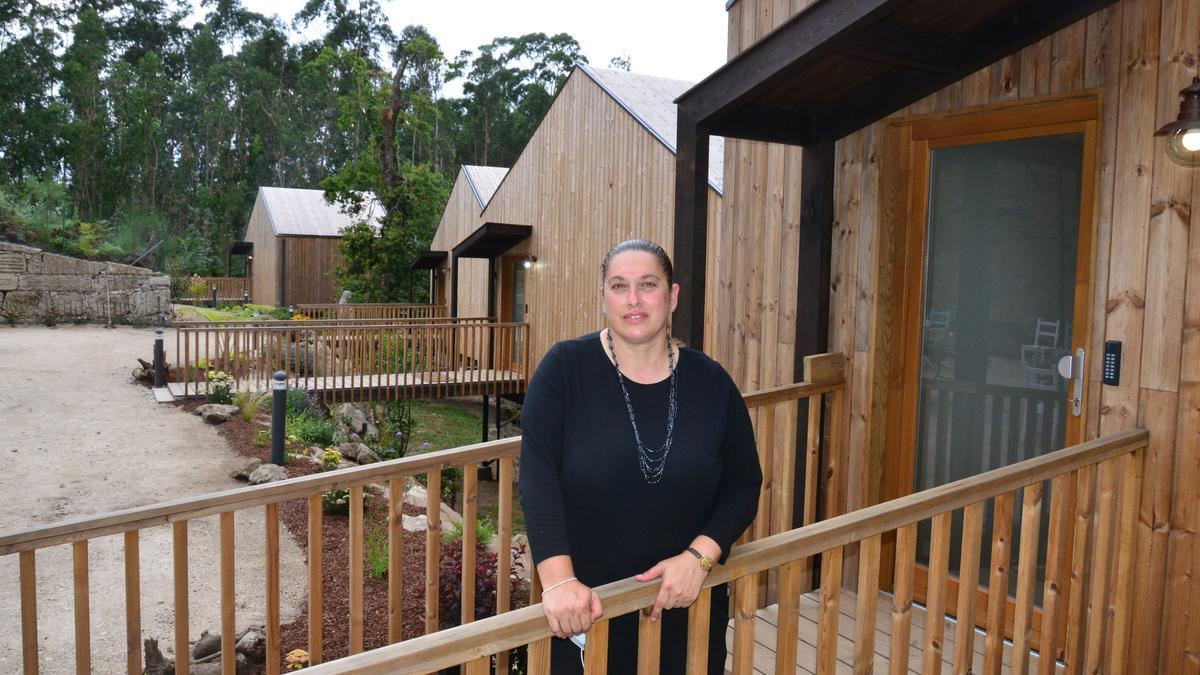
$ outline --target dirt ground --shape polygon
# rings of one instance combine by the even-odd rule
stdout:
[[[198,418],[156,403],[150,390],[130,382],[137,357],[151,360],[154,329],[64,325],[57,327],[0,327],[0,533],[77,517],[244,486],[227,475],[239,461],[216,431]],[[119,535],[92,540],[89,551],[92,662],[95,673],[124,671],[125,622],[122,539]],[[74,672],[75,649],[70,545],[39,550],[37,556],[39,657],[42,673]],[[140,533],[143,638],[157,638],[165,654],[171,657],[174,614],[170,527],[155,527]],[[190,633],[194,641],[202,630],[220,630],[218,522],[215,516],[192,521],[189,533]],[[237,628],[264,623],[263,512],[258,508],[236,515]],[[21,633],[17,555],[0,556],[0,673],[20,671]],[[305,558],[289,536],[280,536],[283,622],[293,619],[304,601]],[[168,346],[175,342],[168,329]]]

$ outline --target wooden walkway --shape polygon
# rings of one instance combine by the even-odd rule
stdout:
[[[818,635],[819,592],[814,591],[801,597],[799,632],[797,652],[797,675],[815,673]],[[755,625],[755,674],[775,675],[776,631],[778,620],[777,604],[758,610]],[[838,647],[837,673],[854,673],[856,596],[853,591],[842,588],[841,593]],[[891,646],[891,596],[881,591],[877,605],[874,673],[889,673]],[[914,604],[909,650],[908,673],[922,673],[925,609]],[[954,620],[947,617],[944,635],[942,672],[953,672],[953,658],[955,651]],[[976,630],[974,656],[971,672],[983,673],[984,649],[984,633]],[[1003,672],[1011,672],[1011,646],[1007,641],[1004,648]],[[732,618],[727,633],[727,648],[732,652],[734,631]],[[1034,653],[1030,661],[1030,672],[1036,672],[1039,658]],[[727,673],[733,668],[731,657],[726,663]],[[1060,663],[1055,671],[1065,672]]]
[[[338,376],[288,377],[288,388],[304,390],[318,394],[342,394],[352,392],[360,394],[386,391],[390,398],[410,399],[449,396],[495,395],[524,392],[526,384],[523,373],[508,370],[488,369],[472,369],[468,370]],[[205,396],[208,386],[206,382],[170,382],[167,388],[175,399],[197,398]],[[254,392],[269,391],[269,382],[256,378],[244,380],[240,385],[242,389]]]

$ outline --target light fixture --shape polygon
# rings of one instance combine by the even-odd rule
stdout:
[[[537,262],[537,257],[530,253],[526,253],[524,258],[523,265],[524,269],[530,269],[533,265],[533,263]]]
[[[1179,92],[1183,100],[1180,105],[1180,110],[1176,120],[1164,125],[1155,132],[1155,136],[1166,136],[1166,152],[1174,162],[1186,167],[1200,167],[1200,76],[1196,76],[1190,85]]]

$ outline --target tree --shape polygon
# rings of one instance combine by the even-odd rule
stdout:
[[[26,175],[42,175],[56,168],[61,150],[58,140],[62,119],[62,111],[53,98],[58,68],[55,53],[60,45],[57,29],[58,16],[50,7],[31,0],[11,2],[0,6],[0,175],[11,181],[19,181]]]
[[[107,145],[110,126],[107,110],[103,79],[108,57],[108,38],[102,19],[94,9],[84,9],[74,29],[72,45],[66,50],[62,71],[62,96],[69,109],[70,117],[63,130],[64,156],[69,172],[73,195],[78,213],[85,219],[101,218],[104,211],[104,167],[109,153]]]
[[[511,164],[549,108],[554,96],[574,66],[587,61],[575,39],[564,32],[550,37],[543,33],[532,33],[518,37],[502,37],[480,47],[477,55],[465,50],[451,65],[447,79],[465,78],[462,106],[464,135],[460,137],[459,156],[464,163],[505,166]]]

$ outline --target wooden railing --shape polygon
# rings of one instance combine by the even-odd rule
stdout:
[[[244,298],[244,293],[250,293],[251,299],[253,295],[250,279],[245,277],[192,277],[187,280],[189,285],[193,284],[198,280],[205,284],[205,293],[201,296],[194,296],[188,293],[186,288],[184,296],[177,298],[178,302],[203,304],[211,301],[213,286],[217,289],[218,302],[231,303],[241,303]]]
[[[202,395],[207,389],[207,371],[218,370],[231,374],[238,390],[266,391],[275,371],[285,371],[293,388],[320,392],[332,400],[389,399],[519,393],[528,381],[528,324],[486,322],[482,319],[458,319],[450,323],[319,321],[293,321],[270,325],[230,326],[224,324],[178,327],[172,379],[183,386],[185,396]],[[508,356],[514,353],[526,355],[517,361]]]
[[[313,664],[322,662],[322,493],[337,489],[350,489],[350,610],[347,627],[351,654],[363,648],[363,491],[369,484],[384,484],[390,506],[387,533],[388,569],[388,642],[399,642],[402,617],[402,526],[400,505],[406,477],[425,475],[427,483],[424,629],[431,634],[440,624],[438,605],[442,471],[462,466],[463,553],[461,623],[470,623],[475,617],[476,524],[478,517],[476,466],[481,462],[499,460],[497,580],[510,580],[512,527],[514,461],[521,445],[517,437],[218,493],[66,521],[0,535],[0,556],[19,554],[22,646],[26,674],[38,672],[36,551],[68,543],[74,548],[74,596],[88,596],[88,542],[98,537],[123,534],[125,549],[127,659],[130,672],[141,672],[140,530],[169,525],[172,529],[175,614],[174,653],[189,654],[188,611],[189,584],[188,543],[189,522],[217,515],[220,525],[220,586],[222,655],[232,659],[235,633],[234,532],[236,513],[259,507],[265,510],[267,654],[280,654],[279,503],[288,500],[308,500],[308,650]],[[797,400],[810,398],[810,452],[814,454],[820,432],[820,398],[831,395],[830,406],[839,406],[844,389],[841,355],[823,355],[806,359],[806,382],[744,395],[747,405],[759,418],[756,433],[767,476],[762,493],[771,505],[761,512],[751,530],[766,533],[789,528],[794,448],[773,441],[781,435],[795,437]],[[497,614],[508,611],[513,597],[510,583],[499,583],[496,590]],[[90,641],[76,643],[76,669],[87,673],[91,660]],[[90,636],[91,616],[86,607],[75,613],[76,635]],[[267,673],[279,673],[279,659],[268,658]],[[541,597],[536,574],[532,574],[531,598]],[[176,673],[187,675],[187,663],[176,663]],[[498,664],[505,664],[508,653],[497,649]],[[785,423],[777,430],[773,421],[781,416]],[[227,660],[224,671],[232,674],[234,665]]]
[[[296,306],[297,311],[311,319],[439,319],[449,315],[449,308],[445,305],[388,303],[351,303],[347,304],[327,303],[301,304]]]
[[[924,630],[922,672],[941,672],[944,617],[951,599],[946,594],[952,515],[964,512],[962,561],[978,561],[984,510],[988,499],[996,502],[983,671],[1001,673],[1013,505],[1019,496],[1023,505],[1011,663],[1012,673],[1029,673],[1040,511],[1049,500],[1051,516],[1041,634],[1041,654],[1055,654],[1060,647],[1069,672],[1127,672],[1136,514],[1148,431],[1133,429],[736,547],[725,564],[709,574],[700,597],[689,610],[688,672],[702,672],[707,655],[711,586],[732,583],[733,674],[750,675],[754,670],[757,577],[769,570],[778,570],[780,584],[775,673],[790,675],[796,672],[802,562],[820,555],[821,569],[818,636],[814,662],[802,664],[806,671],[835,673],[843,556],[847,546],[858,546],[859,566],[853,660],[855,672],[871,672],[875,666],[875,613],[883,537],[895,536],[895,591],[892,609],[889,669],[893,673],[908,673],[913,609],[913,581],[918,523],[932,520],[931,581]],[[423,673],[462,664],[466,673],[488,673],[490,656],[529,644],[530,674],[547,674],[550,631],[540,604],[315,667],[311,673]],[[661,625],[642,611],[653,605],[659,584],[626,579],[597,588],[606,614],[588,631],[585,674],[606,673],[608,623],[615,617],[639,611],[639,674],[657,673]],[[976,623],[968,619],[955,624],[954,672],[972,672]],[[975,592],[959,593],[955,616],[974,617]],[[974,589],[979,569],[965,563],[961,586]],[[1055,659],[1039,658],[1039,673],[1055,673]],[[1065,630],[1058,627],[1065,612]]]

